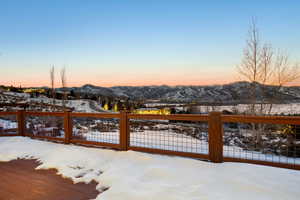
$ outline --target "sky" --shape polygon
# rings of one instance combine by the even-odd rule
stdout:
[[[60,70],[65,66],[68,86],[80,86],[88,83],[100,86],[134,85],[205,85],[229,83],[240,80],[236,71],[236,67],[241,61],[250,22],[254,16],[257,21],[261,39],[287,52],[290,56],[292,61],[300,61],[300,2],[296,0],[264,0],[240,1],[229,0],[225,1],[177,0],[93,0],[69,1],[65,0],[5,1],[0,0],[0,85],[11,85],[27,87],[32,86],[49,86],[50,82],[49,73],[51,66],[55,66],[56,76],[56,86],[60,87],[59,78]],[[298,80],[295,85],[300,85]]]

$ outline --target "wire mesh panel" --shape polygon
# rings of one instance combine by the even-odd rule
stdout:
[[[73,126],[73,130],[72,139],[95,142],[119,144],[120,142],[119,119],[115,118],[111,118],[105,119],[93,117],[72,117]]]
[[[36,116],[26,115],[25,119],[25,123],[26,133],[32,136],[41,136],[57,138],[64,138],[64,118],[59,116]]]
[[[300,164],[300,126],[298,125],[260,124],[248,123],[224,123],[223,149],[223,153],[224,157],[239,158],[243,159],[252,160],[265,161],[274,163],[295,164]]]
[[[17,128],[18,126],[17,119],[16,115],[0,115],[0,135],[10,135],[17,134]]]
[[[191,121],[167,120],[156,120],[130,119],[129,123],[130,131],[130,147],[144,147],[154,149],[168,150],[172,151],[181,152],[195,153],[208,154],[208,127],[207,123]]]

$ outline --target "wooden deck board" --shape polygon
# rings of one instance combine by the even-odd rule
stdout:
[[[70,179],[65,179],[58,175],[56,175],[56,169],[44,170],[34,170],[39,164],[34,160],[14,160],[9,162],[0,162],[0,200],[69,200],[86,200],[91,199],[96,197],[99,193],[96,189],[97,182],[93,182],[89,184],[81,183],[74,184]]]

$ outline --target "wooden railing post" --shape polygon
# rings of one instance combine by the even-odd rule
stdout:
[[[72,120],[70,115],[70,111],[65,111],[64,120],[64,127],[65,137],[65,141],[63,141],[67,144],[69,144],[71,140],[73,128]]]
[[[129,128],[129,121],[127,116],[128,112],[129,111],[121,111],[120,114],[121,114],[120,121],[120,150],[125,151],[127,151],[129,146]]]
[[[221,113],[219,112],[210,112],[209,115],[208,127],[209,141],[209,158],[212,162],[219,163],[223,162],[223,125],[221,119]]]
[[[23,110],[18,110],[17,113],[18,129],[18,135],[23,136],[25,136],[25,111]]]

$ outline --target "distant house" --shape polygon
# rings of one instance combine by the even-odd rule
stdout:
[[[26,88],[28,89],[24,89],[23,92],[26,93],[45,93],[46,92],[45,89],[39,88]]]
[[[171,112],[169,108],[160,108],[162,109],[154,108],[140,108],[142,109],[137,109],[132,112],[135,114],[152,114],[167,115],[171,114]]]

